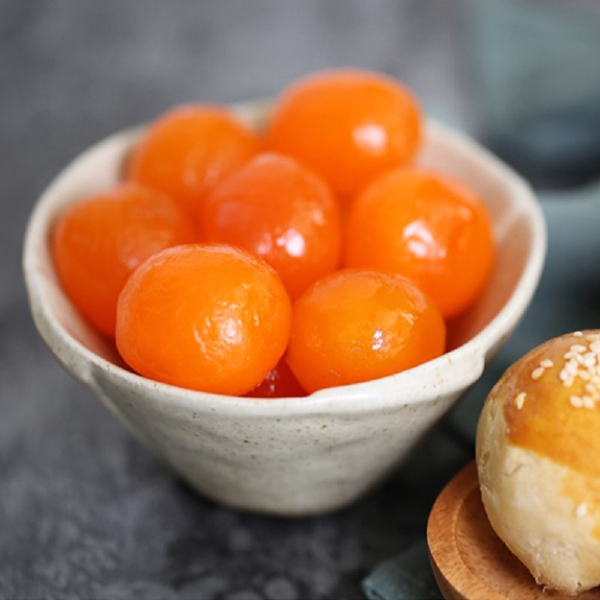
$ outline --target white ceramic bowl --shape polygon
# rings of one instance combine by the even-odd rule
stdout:
[[[475,143],[439,124],[428,123],[420,162],[460,178],[479,193],[491,212],[497,248],[497,258],[489,286],[475,306],[449,326],[449,351],[437,359],[400,374],[365,383],[323,390],[305,398],[266,400],[220,396],[186,390],[148,380],[125,369],[114,348],[84,322],[60,289],[49,251],[49,234],[55,217],[67,206],[118,181],[125,155],[139,137],[140,129],[116,134],[86,151],[63,171],[40,198],[32,214],[25,238],[24,269],[32,314],[40,334],[64,368],[89,388],[142,442],[196,489],[219,502],[248,510],[285,515],[313,514],[332,510],[350,503],[397,465],[483,371],[486,363],[511,333],[529,303],[539,279],[545,254],[546,238],[542,212],[529,187],[517,175]],[[241,119],[259,127],[269,107],[260,102],[234,107]]]

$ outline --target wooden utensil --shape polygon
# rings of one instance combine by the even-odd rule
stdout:
[[[600,588],[595,588],[575,597],[547,590],[537,584],[525,566],[508,549],[493,530],[488,520],[481,500],[476,465],[473,461],[454,477],[442,492],[434,504],[428,521],[427,536],[432,569],[443,596],[447,600],[565,600],[600,600]]]

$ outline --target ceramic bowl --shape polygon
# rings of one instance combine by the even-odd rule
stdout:
[[[542,270],[546,247],[545,226],[541,209],[528,185],[506,166],[468,138],[438,123],[428,122],[420,162],[457,177],[475,189],[490,209],[497,247],[497,257],[489,286],[474,307],[449,325],[449,351],[441,357],[406,372],[360,384],[322,390],[307,397],[267,400],[222,396],[186,390],[148,380],[126,369],[112,345],[87,326],[60,288],[49,250],[49,235],[56,216],[67,206],[118,181],[125,157],[140,136],[140,129],[121,132],[95,145],[70,164],[42,195],[30,218],[24,246],[24,270],[32,315],[40,334],[63,367],[90,390],[135,436],[194,488],[212,499],[242,509],[280,515],[303,515],[330,511],[351,503],[402,461],[415,445],[481,375],[487,362],[506,340],[530,302]],[[262,102],[233,107],[242,120],[260,128],[269,107]]]

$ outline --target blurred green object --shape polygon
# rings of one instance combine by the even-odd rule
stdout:
[[[484,0],[471,5],[467,13],[466,62],[475,99],[474,127],[479,137],[496,153],[533,182],[538,188],[572,188],[600,178],[600,3],[593,7],[576,2],[559,4],[548,0]]]

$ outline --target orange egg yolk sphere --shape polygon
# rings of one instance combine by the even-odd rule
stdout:
[[[463,184],[444,174],[417,168],[401,168],[386,174],[372,182],[354,201],[348,217],[346,236],[345,263],[347,267],[373,269],[401,274],[415,281],[437,304],[445,318],[452,318],[467,309],[482,292],[491,272],[494,256],[494,242],[491,222],[486,209],[479,197]]]
[[[295,302],[291,335],[286,359],[292,371],[304,389],[311,392],[324,388],[361,382],[394,374],[439,356],[444,351],[446,330],[444,321],[436,305],[410,281],[402,277],[378,272],[347,269],[338,271],[316,282]]]
[[[246,252],[229,246],[193,244],[175,247],[155,255],[138,268],[128,281],[119,299],[116,337],[117,347],[124,360],[138,373],[151,379],[190,389],[220,394],[243,395],[260,383],[281,358],[288,342],[291,318],[291,303],[280,278],[268,264]]]
[[[204,197],[225,177],[241,166],[261,150],[262,142],[258,135],[236,119],[230,112],[223,108],[209,105],[190,105],[171,109],[153,122],[145,132],[128,161],[126,172],[127,178],[164,192],[179,202],[194,215]]]
[[[88,321],[107,336],[114,337],[118,296],[132,272],[150,256],[168,247],[197,241],[197,233],[192,220],[177,203],[157,191],[132,183],[120,185],[109,191],[88,198],[66,210],[57,221],[52,238],[52,251],[60,282],[73,303]]]
[[[292,299],[296,298],[314,281],[340,266],[342,247],[342,227],[339,207],[328,186],[294,159],[272,153],[259,155],[218,186],[202,205],[198,225],[202,241],[225,243],[245,248],[264,259],[277,270]]]
[[[276,99],[266,133],[268,146],[272,149],[294,157],[321,176],[341,199],[349,201],[352,196],[377,175],[410,161],[419,147],[422,135],[422,120],[419,105],[411,92],[398,81],[380,74],[352,69],[341,69],[317,73],[295,82]]]

